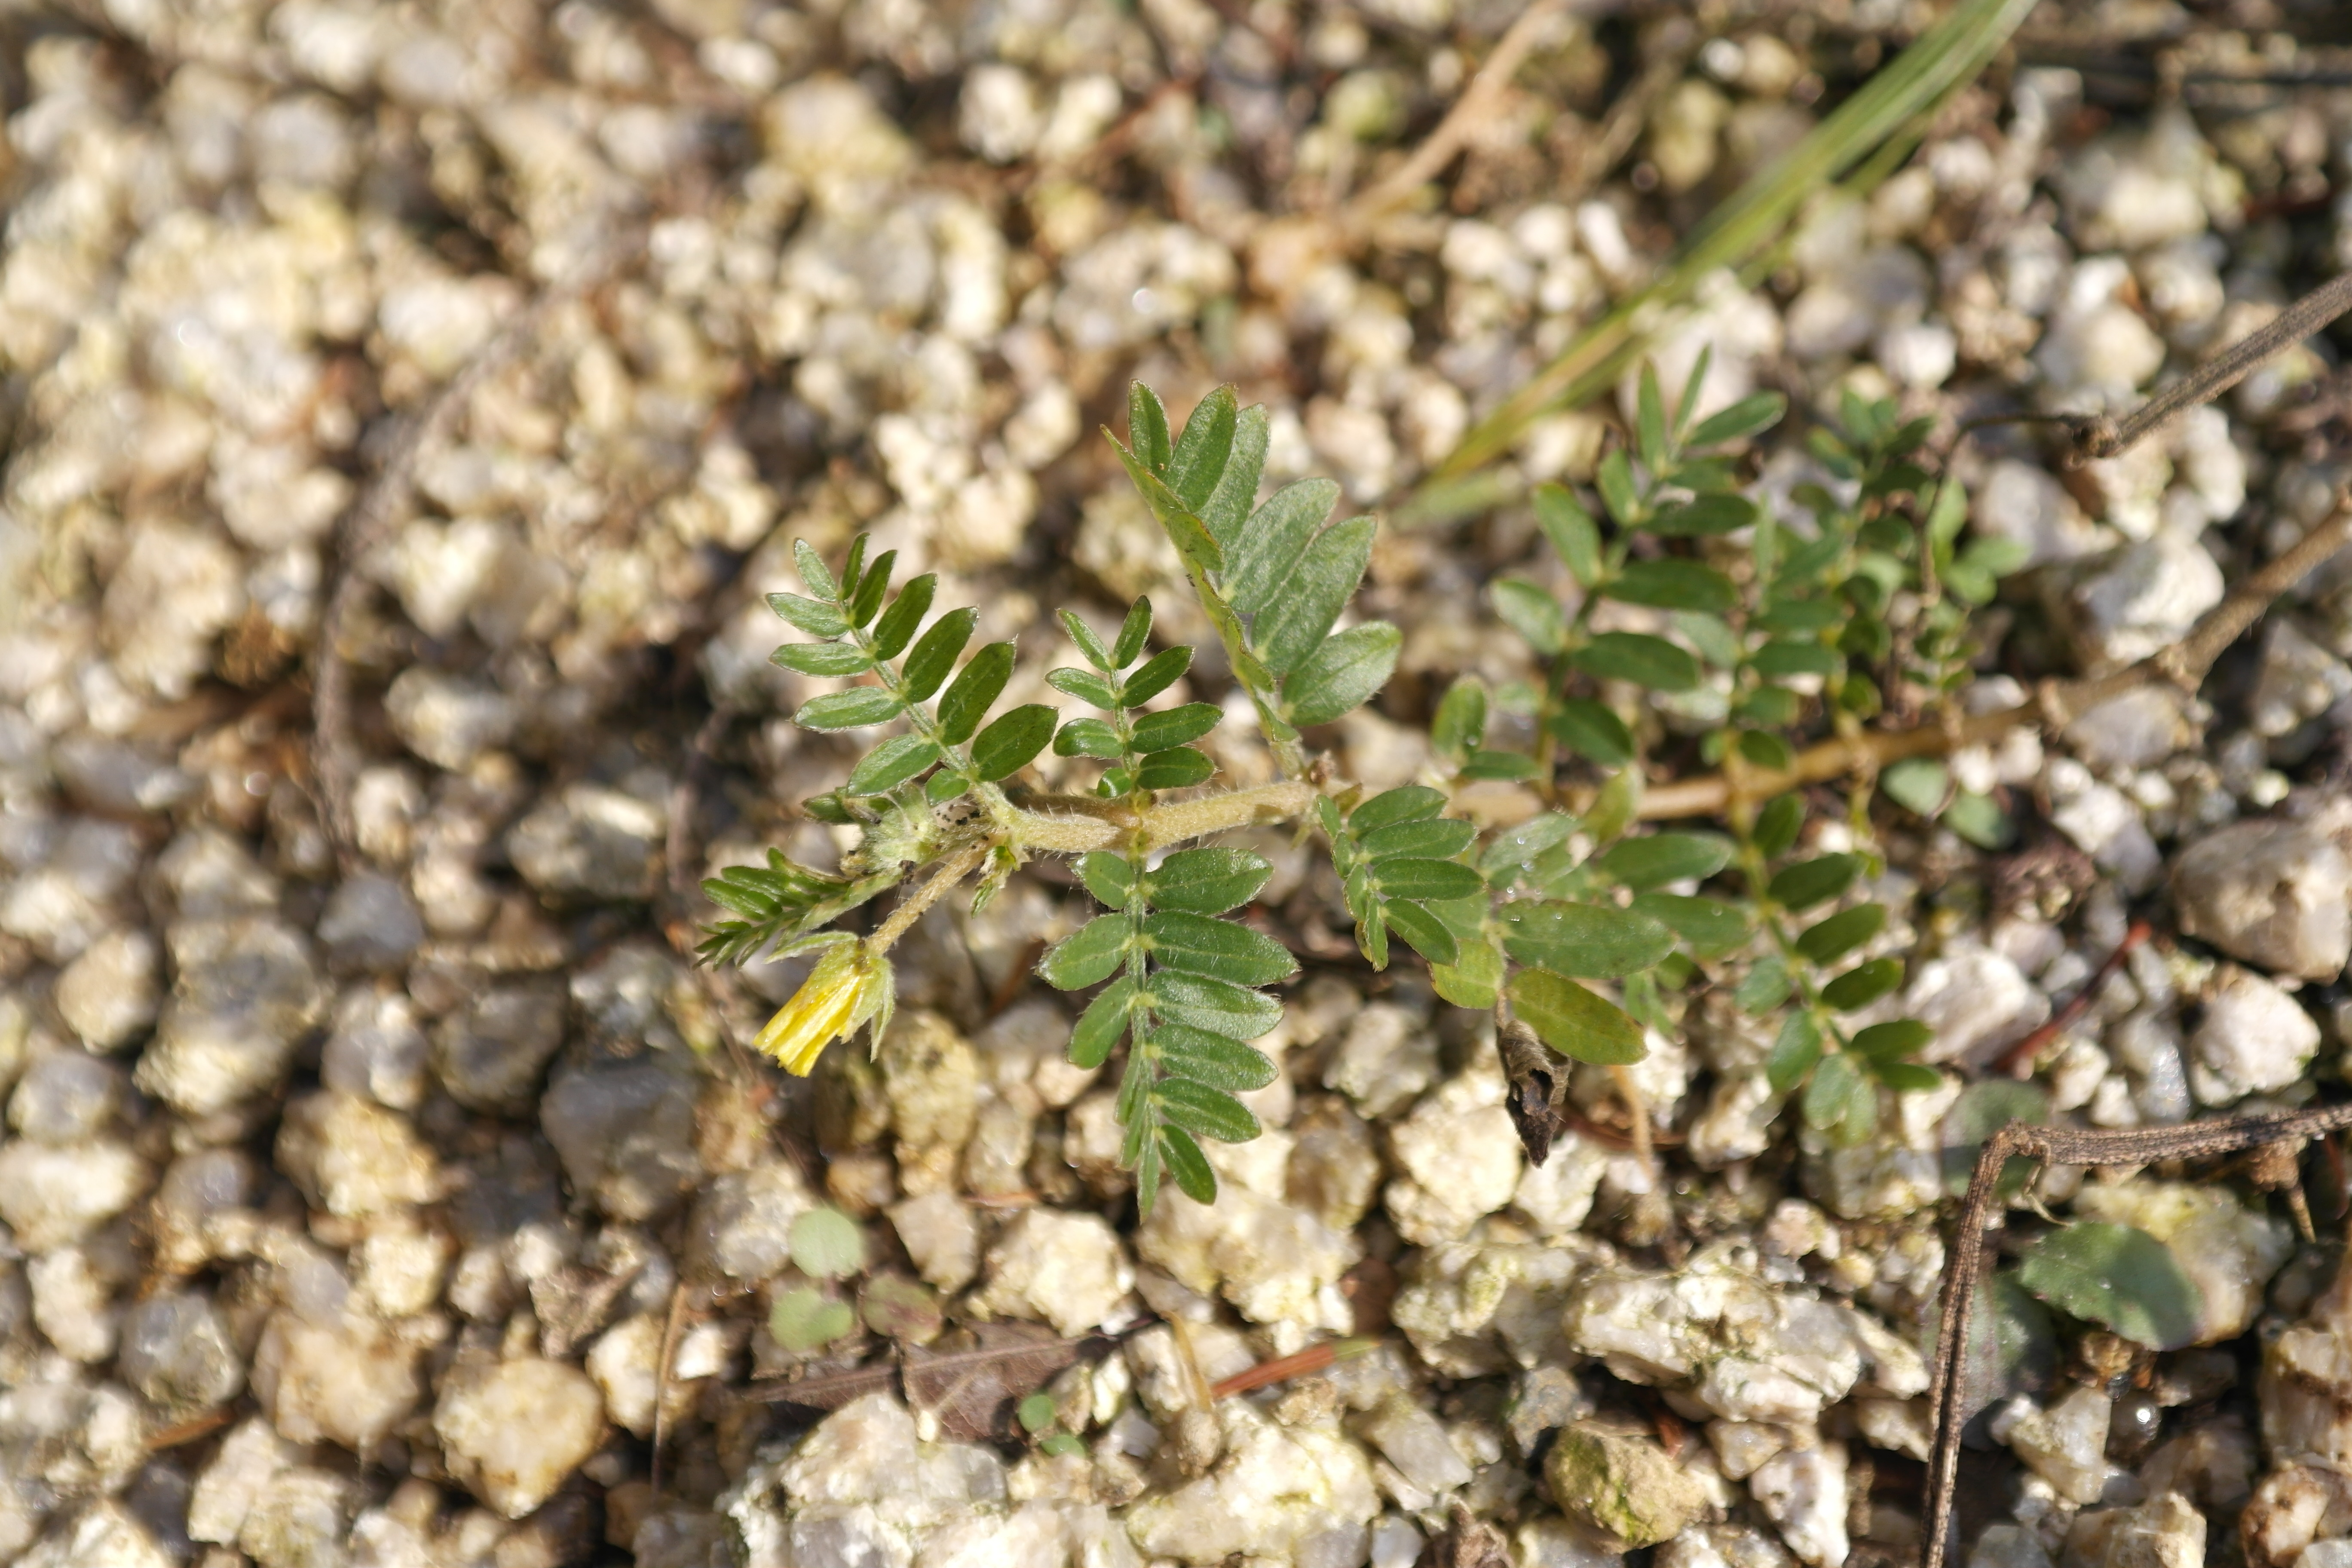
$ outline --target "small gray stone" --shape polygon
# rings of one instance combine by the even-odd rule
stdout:
[[[244,1387],[246,1369],[225,1323],[206,1296],[168,1291],[135,1304],[123,1318],[118,1363],[119,1373],[151,1402],[172,1412],[214,1408],[235,1397]]]
[[[662,812],[631,795],[586,784],[568,785],[560,797],[526,815],[508,834],[507,849],[516,868],[535,889],[551,897],[618,900],[647,899],[653,891],[656,858],[666,831]]]
[[[424,942],[423,920],[402,883],[384,876],[367,872],[343,881],[331,897],[316,928],[331,966],[341,971],[383,971],[400,968]]]
[[[520,1519],[540,1506],[595,1449],[605,1435],[603,1394],[586,1375],[568,1364],[527,1357],[488,1365],[459,1363],[446,1378],[433,1418],[451,1476],[508,1519]]]
[[[561,1156],[573,1189],[614,1219],[636,1224],[659,1217],[703,1178],[703,1166],[696,1149],[696,1103],[699,1086],[694,1074],[667,1054],[650,1053],[631,1061],[557,1072],[541,1103],[541,1128]]]
[[[508,744],[519,722],[515,703],[494,689],[421,666],[404,670],[393,683],[385,696],[385,711],[397,736],[417,755],[442,767],[462,773],[485,752]]]
[[[2248,1094],[2282,1090],[2300,1080],[2322,1038],[2317,1024],[2295,999],[2262,976],[2233,965],[2223,965],[2190,1045],[2189,1086],[2200,1100],[2206,1105],[2226,1105]]]
[[[1408,1394],[1398,1394],[1382,1402],[1362,1423],[1361,1433],[1413,1485],[1432,1493],[1442,1493],[1470,1483],[1473,1472],[1455,1447],[1443,1425]]]
[[[103,1130],[121,1102],[123,1075],[119,1068],[80,1051],[69,1048],[49,1051],[32,1059],[7,1101],[8,1126],[33,1142],[59,1146],[74,1144],[96,1136]]]
[[[790,1234],[793,1222],[814,1202],[796,1171],[783,1162],[772,1161],[745,1172],[729,1173],[706,1184],[696,1203],[688,1226],[688,1271],[707,1279],[718,1274],[750,1285],[772,1278],[791,1261]]]
[[[110,1139],[98,1139],[68,1147],[53,1147],[21,1139],[0,1145],[0,1219],[9,1226],[19,1247],[35,1254],[78,1242],[98,1226],[123,1212],[148,1189],[152,1171],[127,1144]]]
[[[2201,838],[2179,855],[2173,868],[2172,884],[2181,930],[2275,974],[2316,980],[2333,979],[2352,954],[2352,861],[2326,837],[2297,823],[2273,818],[2231,824]]]
[[[415,1021],[414,1006],[404,994],[365,984],[345,994],[337,1006],[334,1024],[322,1053],[320,1075],[328,1088],[367,1096],[394,1110],[412,1110],[424,1100],[429,1048],[425,1036]]]
[[[295,1183],[312,1206],[341,1218],[362,1218],[437,1199],[443,1189],[436,1159],[402,1114],[358,1095],[331,1089],[299,1098],[287,1107],[276,1143],[277,1167]]]
[[[305,939],[271,917],[246,916],[183,921],[171,927],[168,939],[177,976],[174,991],[136,1072],[139,1087],[188,1115],[220,1111],[276,1086],[289,1070],[296,1044],[322,1018],[326,999]]]
[[[125,1046],[152,1026],[159,1010],[160,947],[152,934],[141,930],[121,930],[101,935],[60,973],[54,994],[60,1016],[87,1047],[106,1053]]]
[[[560,983],[535,979],[505,983],[476,994],[437,1026],[434,1038],[434,1067],[450,1097],[469,1109],[496,1113],[519,1113],[529,1107],[542,1069],[562,1041],[566,1002]]]
[[[343,1535],[357,1510],[361,1493],[353,1479],[316,1467],[299,1466],[279,1471],[264,1485],[245,1519],[236,1544],[262,1568],[328,1568],[343,1561]]]

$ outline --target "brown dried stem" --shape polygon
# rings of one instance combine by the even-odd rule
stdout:
[[[2045,682],[2030,702],[1942,725],[1833,738],[1806,749],[1788,770],[1747,770],[1738,783],[1739,797],[1754,801],[1862,770],[1874,772],[1907,758],[1943,755],[1972,745],[1991,743],[2017,727],[2040,724],[2054,727],[2140,686],[2162,679],[2193,692],[2222,652],[2283,594],[2322,563],[2352,543],[2352,498],[2340,492],[2334,510],[2291,548],[2251,575],[2200,621],[2183,641],[2120,671],[2087,679]],[[1643,793],[1638,811],[1645,820],[1719,816],[1730,807],[1736,792],[1728,775],[1717,774],[1651,787]]]
[[[2011,1123],[1989,1137],[1979,1151],[1961,1207],[1954,1246],[1944,1273],[1939,1331],[1929,1398],[1936,1435],[1924,1500],[1926,1542],[1923,1568],[1945,1568],[1949,1552],[1961,1433],[1972,1412],[1965,1408],[1965,1362],[1986,1258],[1986,1234],[2002,1218],[1996,1194],[2006,1161],[2020,1156],[2042,1163],[2092,1166],[2146,1165],[2302,1141],[2352,1126],[2352,1103],[2317,1110],[2165,1127],[2098,1131]]]
[[[2118,420],[2105,416],[2082,422],[2067,460],[2069,467],[2117,456],[2186,410],[2221,395],[2263,362],[2325,328],[2352,308],[2352,271],[2347,271],[2302,297],[2268,322],[2234,342]]]
[[[1347,233],[1359,236],[1385,214],[1411,200],[1423,186],[1443,171],[1507,104],[1510,80],[1549,27],[1571,11],[1567,0],[1537,0],[1512,23],[1454,104],[1423,142],[1386,176],[1350,200],[1339,215],[1339,226]],[[1575,7],[1580,12],[1600,11],[1603,5],[1591,3]]]

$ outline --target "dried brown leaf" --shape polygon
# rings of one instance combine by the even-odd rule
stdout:
[[[908,1348],[901,1362],[906,1393],[910,1405],[935,1414],[942,1435],[968,1440],[1012,1436],[1013,1431],[1013,1406],[1076,1361],[1106,1352],[1114,1342],[1102,1335],[1066,1340],[1041,1325],[1015,1322],[978,1324],[964,1347],[933,1350]]]

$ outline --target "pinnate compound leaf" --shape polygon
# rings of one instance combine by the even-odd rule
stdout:
[[[1625,723],[1607,706],[1589,699],[1564,699],[1546,724],[1556,741],[1605,768],[1621,768],[1632,760],[1634,753],[1633,737]]]
[[[1284,700],[1293,723],[1302,726],[1331,722],[1359,706],[1381,690],[1393,672],[1402,645],[1402,633],[1390,623],[1374,621],[1360,625],[1329,637],[1284,683]]]
[[[1738,948],[1750,934],[1747,918],[1738,907],[1716,899],[1651,892],[1637,896],[1630,906],[1633,911],[1661,921],[1684,940],[1701,957],[1715,956]]]
[[[1009,681],[1015,663],[1015,648],[1009,641],[986,645],[967,662],[962,670],[938,700],[938,717],[941,736],[948,743],[958,744],[970,738]]]
[[[1551,1048],[1574,1060],[1602,1066],[1633,1064],[1644,1058],[1645,1047],[1642,1026],[1622,1010],[1571,979],[1542,969],[1527,969],[1513,976],[1507,989],[1515,1013]]]
[[[1222,717],[1222,709],[1206,702],[1194,702],[1160,712],[1145,714],[1133,724],[1132,732],[1135,749],[1140,752],[1151,752],[1173,748],[1202,737],[1214,729]]]
[[[1592,860],[1593,868],[1603,877],[1638,891],[1645,891],[1678,881],[1702,879],[1714,875],[1728,863],[1734,847],[1728,839],[1717,835],[1669,832],[1621,840]]]
[[[1405,785],[1381,793],[1360,804],[1348,818],[1349,829],[1360,838],[1392,824],[1436,816],[1444,808],[1447,797],[1438,790],[1420,785]]]
[[[1822,1038],[1819,1026],[1808,1013],[1792,1010],[1785,1018],[1765,1062],[1768,1084],[1775,1093],[1787,1093],[1802,1082],[1822,1057]]]
[[[1202,847],[1177,851],[1168,855],[1148,877],[1149,902],[1152,908],[1205,916],[1220,915],[1254,899],[1272,873],[1271,862],[1248,850],[1227,847]]]
[[[1321,644],[1369,568],[1376,525],[1374,519],[1361,516],[1333,526],[1310,543],[1273,599],[1257,615],[1251,628],[1251,641],[1270,673],[1282,678],[1301,665]]]
[[[1853,1012],[1868,1005],[1894,991],[1903,981],[1903,964],[1900,959],[1887,957],[1859,964],[1832,978],[1822,988],[1822,1001],[1840,1012]]]
[[[977,627],[978,611],[967,606],[941,616],[916,643],[902,667],[903,689],[908,700],[925,700],[937,691],[953,668],[955,660]]]
[[[1123,856],[1103,851],[1094,851],[1082,856],[1076,863],[1076,872],[1082,883],[1098,901],[1112,910],[1123,910],[1132,890],[1133,871],[1130,864]]]
[[[1244,987],[1206,977],[1159,971],[1149,977],[1145,987],[1154,1009],[1167,1019],[1242,1041],[1259,1038],[1280,1023],[1283,1008],[1277,1000]]]
[[[877,658],[895,658],[907,647],[933,601],[937,584],[936,574],[925,574],[909,582],[878,619],[870,634]]]
[[[1570,656],[1574,666],[1600,679],[1622,680],[1652,689],[1673,693],[1693,690],[1700,684],[1701,673],[1697,661],[1685,650],[1653,635],[1624,632],[1605,632]]]
[[[775,593],[767,595],[767,602],[773,612],[796,628],[814,637],[828,638],[841,636],[850,628],[845,616],[833,605],[793,595]]]
[[[1034,760],[1053,737],[1057,710],[1043,704],[1027,704],[1007,710],[980,731],[971,747],[973,771],[983,782],[994,782],[1009,776]]]
[[[1254,616],[1274,600],[1340,496],[1339,486],[1327,479],[1299,480],[1280,489],[1249,517],[1234,544],[1224,581],[1235,610]]]
[[[1141,758],[1135,777],[1136,787],[1148,790],[1163,790],[1187,787],[1205,782],[1215,771],[1215,764],[1205,753],[1189,747],[1181,746],[1150,752]]]
[[[2019,1282],[2034,1295],[2074,1317],[2100,1324],[2128,1340],[2156,1350],[2175,1350],[2196,1342],[2204,1307],[2200,1289],[2170,1248],[2144,1230],[2099,1221],[2067,1225],[2040,1238],[2025,1253],[2018,1271]]]
[[[1163,650],[1126,679],[1123,688],[1124,701],[1129,706],[1140,705],[1161,692],[1188,671],[1194,651],[1190,646],[1181,645]]]
[[[1163,910],[1146,916],[1142,927],[1155,963],[1171,970],[1227,981],[1241,985],[1262,985],[1297,973],[1297,962],[1284,947],[1264,934],[1233,922],[1189,913]]]
[[[1181,1126],[1163,1124],[1157,1131],[1157,1145],[1168,1172],[1186,1196],[1202,1205],[1213,1205],[1217,1193],[1217,1182],[1213,1170],[1190,1132]],[[1074,1451],[1081,1453],[1085,1451],[1081,1443]],[[1076,1445],[1079,1440],[1071,1436],[1071,1442]]]
[[[1236,395],[1232,386],[1219,386],[1197,403],[1171,449],[1165,474],[1166,482],[1189,510],[1198,515],[1214,491],[1231,457],[1238,413]]]
[[[862,674],[872,668],[872,662],[864,652],[851,644],[836,642],[786,644],[774,649],[770,658],[772,664],[803,674],[823,677],[844,677]]]
[[[1131,934],[1129,921],[1125,914],[1107,914],[1096,917],[1077,931],[1051,947],[1038,963],[1039,975],[1058,989],[1074,990],[1095,984],[1110,977],[1125,961]]]
[[[880,688],[866,687],[818,696],[803,704],[793,718],[799,727],[818,731],[836,731],[865,727],[887,721],[903,710],[900,700]]]
[[[1646,969],[1665,958],[1675,948],[1675,934],[1660,921],[1633,910],[1609,906],[1546,901],[1521,901],[1503,906],[1503,945],[1520,963],[1566,975],[1611,979]]]
[[[1161,1079],[1153,1089],[1153,1099],[1168,1121],[1191,1132],[1225,1142],[1243,1142],[1255,1139],[1263,1130],[1255,1115],[1226,1091],[1189,1079],[1172,1077]]]
[[[1588,588],[1597,582],[1603,568],[1600,531],[1590,513],[1568,489],[1556,483],[1546,483],[1536,488],[1532,498],[1537,521],[1572,575]]]
[[[843,787],[848,794],[864,796],[885,794],[913,778],[940,759],[938,745],[914,735],[903,735],[886,742],[860,761]]]
[[[1675,560],[1632,561],[1602,590],[1608,596],[1627,603],[1675,610],[1696,611],[1717,615],[1726,614],[1738,604],[1738,592],[1729,578],[1718,570],[1693,562]]]
[[[1772,900],[1791,911],[1801,911],[1842,894],[1862,872],[1864,863],[1861,855],[1843,853],[1822,856],[1790,866],[1771,876],[1768,889]]]
[[[1137,991],[1132,980],[1123,976],[1099,993],[1075,1026],[1067,1052],[1072,1064],[1082,1068],[1100,1067],[1125,1032]]]
[[[1475,824],[1459,819],[1439,818],[1397,823],[1362,835],[1358,841],[1360,851],[1374,861],[1401,858],[1453,859],[1474,843],[1477,830]]]
[[[1276,1069],[1265,1053],[1225,1037],[1176,1024],[1160,1024],[1149,1035],[1149,1044],[1161,1055],[1171,1072],[1231,1091],[1246,1092],[1262,1088],[1273,1081]]]

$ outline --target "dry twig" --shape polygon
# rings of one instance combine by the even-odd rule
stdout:
[[[1512,23],[1454,104],[1423,142],[1386,176],[1350,200],[1339,215],[1339,226],[1349,235],[1359,235],[1390,211],[1412,199],[1418,190],[1443,171],[1507,104],[1510,80],[1549,28],[1571,11],[1567,0],[1537,0]],[[1599,9],[1594,5],[1575,7],[1580,12]]]
[[[2006,1161],[2020,1156],[2042,1163],[2092,1166],[2144,1165],[2299,1142],[2352,1126],[2352,1103],[2316,1110],[2167,1127],[2092,1131],[2011,1123],[1993,1134],[1980,1148],[1959,1214],[1957,1235],[1943,1279],[1940,1324],[1930,1396],[1935,1437],[1924,1501],[1926,1547],[1923,1568],[1945,1568],[1950,1548],[1961,1431],[1973,1413],[1964,1408],[1966,1357],[1986,1261],[1986,1233],[2002,1218],[1996,1194]]]

